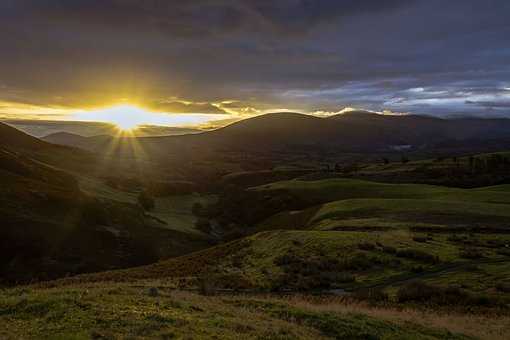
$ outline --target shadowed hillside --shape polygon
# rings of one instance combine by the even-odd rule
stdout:
[[[84,180],[93,181],[89,174],[96,166],[94,156],[78,149],[50,144],[29,136],[7,125],[0,125],[0,209],[1,217],[0,240],[0,284],[56,278],[71,274],[117,268],[150,263],[162,258],[178,255],[207,246],[210,240],[204,235],[192,234],[169,228],[166,223],[148,216],[138,204],[99,196],[92,190],[82,191]],[[119,198],[128,194],[124,193]]]

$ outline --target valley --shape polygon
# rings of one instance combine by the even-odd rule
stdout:
[[[367,152],[356,147],[347,150],[316,139],[316,145],[294,146],[277,153],[271,144],[259,144],[259,120],[275,118],[271,116],[250,120],[226,130],[225,137],[218,137],[222,130],[187,136],[110,139],[102,146],[81,149],[73,145],[54,145],[6,127],[0,154],[2,227],[2,244],[0,321],[8,325],[0,335],[8,338],[21,334],[30,338],[48,333],[65,339],[80,324],[76,339],[91,336],[120,337],[130,334],[147,334],[151,336],[181,336],[183,332],[205,337],[214,336],[255,338],[265,328],[268,338],[330,338],[347,337],[360,338],[369,333],[391,338],[490,338],[508,326],[510,295],[510,154],[502,149],[480,154],[476,151],[427,149]],[[489,328],[463,328],[446,322],[491,314],[495,321]],[[445,314],[429,325],[400,311],[402,307],[429,317]],[[253,329],[242,325],[237,313],[253,320]],[[235,148],[225,149],[232,137],[240,139]],[[120,316],[131,321],[122,325],[112,321]],[[60,310],[70,310],[69,316],[59,317]],[[289,145],[280,138],[273,145]],[[278,119],[305,119],[284,115]],[[113,309],[106,313],[105,300]],[[191,330],[191,321],[201,325]]]

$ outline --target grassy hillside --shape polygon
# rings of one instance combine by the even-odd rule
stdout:
[[[19,154],[37,161],[61,168],[75,170],[82,172],[92,171],[96,167],[97,158],[93,155],[80,149],[76,149],[70,147],[51,144],[26,134],[6,124],[0,123],[0,149]]]
[[[306,181],[298,180],[277,182],[251,189],[257,191],[284,191],[289,193],[312,204],[337,200],[359,198],[424,199],[451,200],[471,202],[502,203],[510,203],[510,191],[507,190],[509,186],[494,186],[485,188],[467,189],[462,189],[428,185],[416,184],[397,184],[381,183],[350,179],[330,179],[318,181]]]
[[[0,292],[0,335],[3,339],[32,338],[75,339],[106,338],[180,338],[207,339],[212,338],[237,339],[447,339],[502,338],[510,322],[508,318],[494,315],[485,316],[437,315],[409,310],[383,309],[352,302],[348,303],[334,299],[326,300],[303,297],[287,298],[218,296],[210,297],[175,291],[165,286],[154,287],[147,283],[143,285],[112,284],[108,285],[82,286],[54,289],[17,289]]]
[[[510,235],[479,235],[461,234],[454,236],[442,233],[436,234],[415,233],[402,230],[372,232],[348,231],[277,231],[260,233],[253,236],[181,257],[142,267],[74,277],[60,280],[49,285],[65,285],[90,282],[117,281],[125,282],[158,279],[182,287],[197,287],[202,279],[207,280],[211,286],[217,288],[261,290],[319,290],[342,289],[354,292],[374,286],[386,289],[424,277],[439,277],[444,273],[462,273],[476,265],[505,264],[510,254],[506,248],[510,241]],[[463,276],[471,276],[471,281],[465,280],[463,287],[475,293],[492,294],[500,280],[490,281],[490,274],[482,290],[475,279],[481,272],[472,270]],[[508,268],[503,266],[500,275],[505,278]],[[510,296],[502,295],[509,302]]]
[[[508,206],[510,202],[510,192],[506,185],[472,189],[463,189],[417,184],[396,184],[380,183],[349,179],[330,179],[318,181],[308,181],[294,180],[273,183],[250,189],[260,195],[291,197],[291,202],[296,202],[283,211],[259,223],[259,227],[267,228],[277,228],[291,225],[295,228],[303,228],[349,226],[391,226],[400,227],[404,225],[408,227],[431,226],[482,227],[508,227],[510,216]]]
[[[421,159],[402,163],[402,159],[409,160],[403,155],[388,155],[377,163],[365,164],[356,172],[348,175],[356,178],[383,182],[406,183],[424,183],[469,188],[509,183],[510,157],[510,152],[502,152],[479,154],[473,155],[473,150],[467,150],[463,153],[470,156],[458,157],[454,156],[456,152],[437,152],[427,155],[412,155],[410,158]],[[424,156],[429,158],[423,160]]]

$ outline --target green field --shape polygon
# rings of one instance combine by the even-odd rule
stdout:
[[[397,184],[381,183],[350,179],[328,179],[319,181],[306,181],[296,180],[277,182],[253,188],[251,190],[268,192],[283,191],[288,192],[309,202],[327,202],[345,199],[363,198],[418,199],[452,200],[472,202],[499,203],[510,204],[510,188],[508,185],[494,186],[484,188],[468,189],[451,188],[438,186],[419,184]]]
[[[193,194],[164,196],[165,197],[155,197],[155,207],[150,211],[146,215],[155,217],[152,226],[160,228],[174,230],[185,233],[207,237],[207,235],[195,228],[197,217],[192,214],[192,207],[196,202],[205,205],[214,203],[216,199],[216,195],[201,195],[193,192]],[[113,188],[105,184],[103,180],[91,177],[79,176],[80,189],[85,193],[98,198],[116,201],[120,202],[136,204],[138,194],[135,192],[129,192]]]
[[[188,233],[197,234],[205,236],[202,232],[197,229],[195,225],[198,218],[192,214],[192,208],[195,203],[206,205],[214,203],[216,199],[216,195],[210,195],[190,194],[188,195],[179,195],[156,198],[156,205],[154,209],[150,211],[149,215],[154,216],[165,223],[161,227]]]
[[[282,193],[290,194],[309,205],[311,209],[300,211],[284,211],[259,224],[259,228],[266,229],[292,225],[302,229],[331,229],[339,227],[382,227],[386,228],[454,226],[458,227],[473,226],[487,226],[508,227],[510,222],[510,191],[508,185],[495,186],[473,189],[464,189],[418,184],[388,184],[349,179],[330,179],[318,181],[301,181],[297,180],[278,182],[253,188],[250,190],[278,195]]]

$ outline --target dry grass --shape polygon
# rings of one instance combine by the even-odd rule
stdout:
[[[482,339],[510,339],[510,316],[506,315],[490,314],[482,314],[450,313],[442,311],[421,309],[419,310],[408,307],[402,308],[383,306],[372,306],[367,303],[339,298],[321,298],[305,296],[294,296],[279,299],[295,307],[316,312],[330,312],[343,314],[352,313],[367,315],[379,319],[390,321],[399,324],[410,322],[424,326],[441,329],[445,329],[453,333],[458,333]],[[267,299],[274,301],[274,298]]]

